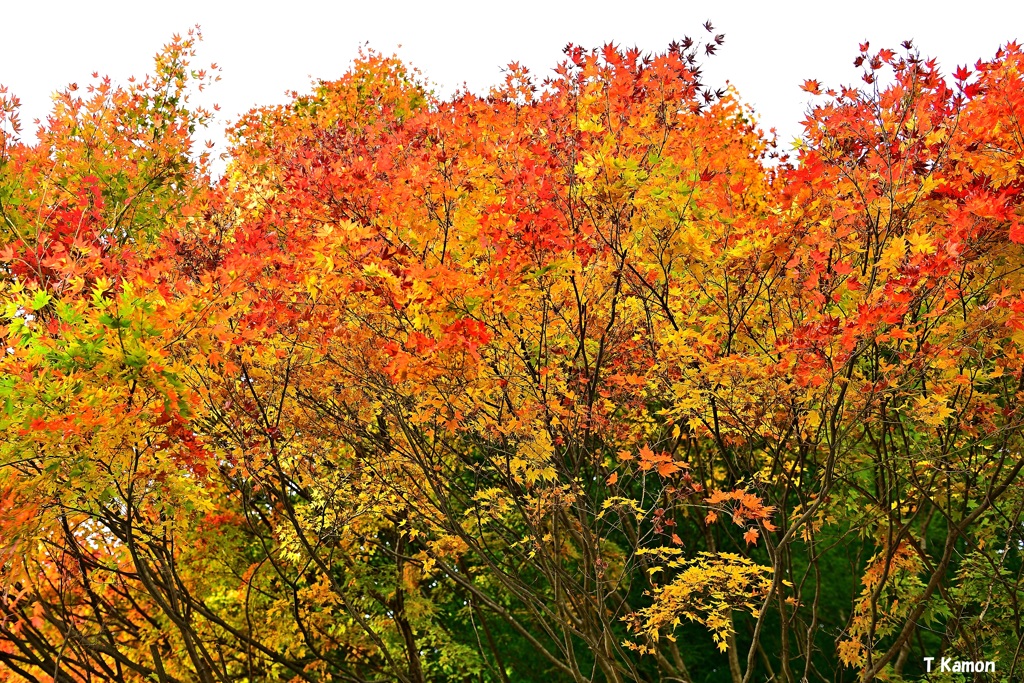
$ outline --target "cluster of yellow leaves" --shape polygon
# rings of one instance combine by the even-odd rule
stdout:
[[[674,640],[671,632],[684,619],[701,624],[710,630],[717,647],[724,652],[728,646],[728,637],[734,634],[732,612],[745,611],[757,618],[760,612],[758,601],[764,598],[772,585],[772,570],[733,553],[701,553],[693,559],[672,559],[650,568],[649,573],[664,572],[672,576],[670,581],[651,590],[652,604],[625,618],[632,633],[645,638],[647,643],[657,643],[661,636]],[[651,645],[626,641],[626,646],[641,652],[654,652]],[[653,549],[652,553],[667,556],[679,553],[676,549]]]

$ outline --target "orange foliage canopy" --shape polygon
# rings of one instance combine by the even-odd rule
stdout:
[[[59,96],[34,145],[19,138],[13,98],[0,105],[0,299],[4,320],[0,391],[0,680],[239,681],[690,680],[718,656],[734,682],[819,676],[831,664],[894,680],[917,664],[924,623],[946,628],[945,645],[1018,671],[1019,540],[1023,311],[1021,280],[1024,54],[1014,43],[950,81],[911,47],[859,54],[864,87],[829,90],[811,80],[802,87],[821,99],[808,115],[795,157],[779,156],[734,91],[703,86],[695,52],[712,53],[723,37],[674,44],[662,54],[568,46],[565,61],[541,84],[516,64],[487,96],[436,97],[400,60],[365,52],[344,76],[280,106],[255,109],[234,125],[228,171],[215,182],[192,140],[209,115],[188,105],[188,89],[211,78],[191,66],[197,33],[166,46],[151,78],[123,90],[101,80],[83,98],[73,86]]]

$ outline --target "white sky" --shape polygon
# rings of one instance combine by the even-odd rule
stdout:
[[[479,93],[500,80],[502,66],[517,60],[542,77],[563,58],[561,48],[569,41],[591,48],[609,41],[657,52],[685,34],[704,38],[703,21],[711,19],[716,31],[726,33],[725,45],[707,62],[705,83],[718,87],[728,78],[758,111],[765,130],[775,125],[786,142],[798,135],[808,96],[797,87],[806,78],[815,78],[830,86],[859,82],[859,71],[852,66],[859,41],[870,40],[873,48],[897,46],[911,37],[924,55],[937,57],[946,71],[992,56],[999,45],[1014,39],[1024,41],[1024,3],[1005,0],[892,0],[695,2],[691,0],[639,2],[505,0],[501,2],[371,2],[290,0],[278,3],[178,0],[95,0],[20,2],[0,0],[0,81],[23,100],[22,119],[29,138],[34,128],[31,121],[48,113],[51,93],[70,82],[88,83],[94,70],[124,84],[129,76],[149,72],[154,54],[175,33],[201,23],[204,38],[196,64],[219,63],[223,76],[205,101],[221,104],[220,123],[203,137],[221,144],[223,124],[254,105],[284,101],[286,89],[306,90],[312,78],[335,78],[345,70],[363,41],[379,51],[394,52],[424,73],[444,96],[462,84]]]

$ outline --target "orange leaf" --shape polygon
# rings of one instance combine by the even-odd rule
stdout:
[[[667,477],[676,472],[680,469],[675,463],[671,462],[663,462],[658,465],[657,470],[659,475],[663,477]]]
[[[817,95],[821,94],[821,87],[819,81],[811,79],[806,79],[801,86],[801,89],[812,94]]]

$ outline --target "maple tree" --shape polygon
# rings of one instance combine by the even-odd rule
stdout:
[[[4,319],[0,382],[0,681],[507,681],[902,680],[921,674],[921,658],[949,651],[995,661],[1010,681],[1021,669],[1021,468],[1024,311],[1021,282],[1024,55],[1016,43],[948,78],[906,42],[900,52],[861,45],[862,85],[833,90],[814,80],[801,85],[815,99],[795,154],[781,154],[735,91],[704,86],[697,55],[711,56],[724,39],[709,23],[707,41],[686,39],[657,54],[567,46],[565,61],[543,82],[516,63],[486,96],[463,92],[444,100],[399,59],[365,50],[343,77],[245,115],[232,127],[228,169],[216,180],[193,140],[211,115],[187,99],[217,74],[191,67],[199,32],[176,38],[158,55],[153,76],[122,89],[105,79],[60,93],[34,144],[22,140],[15,98],[0,90],[0,290]]]

